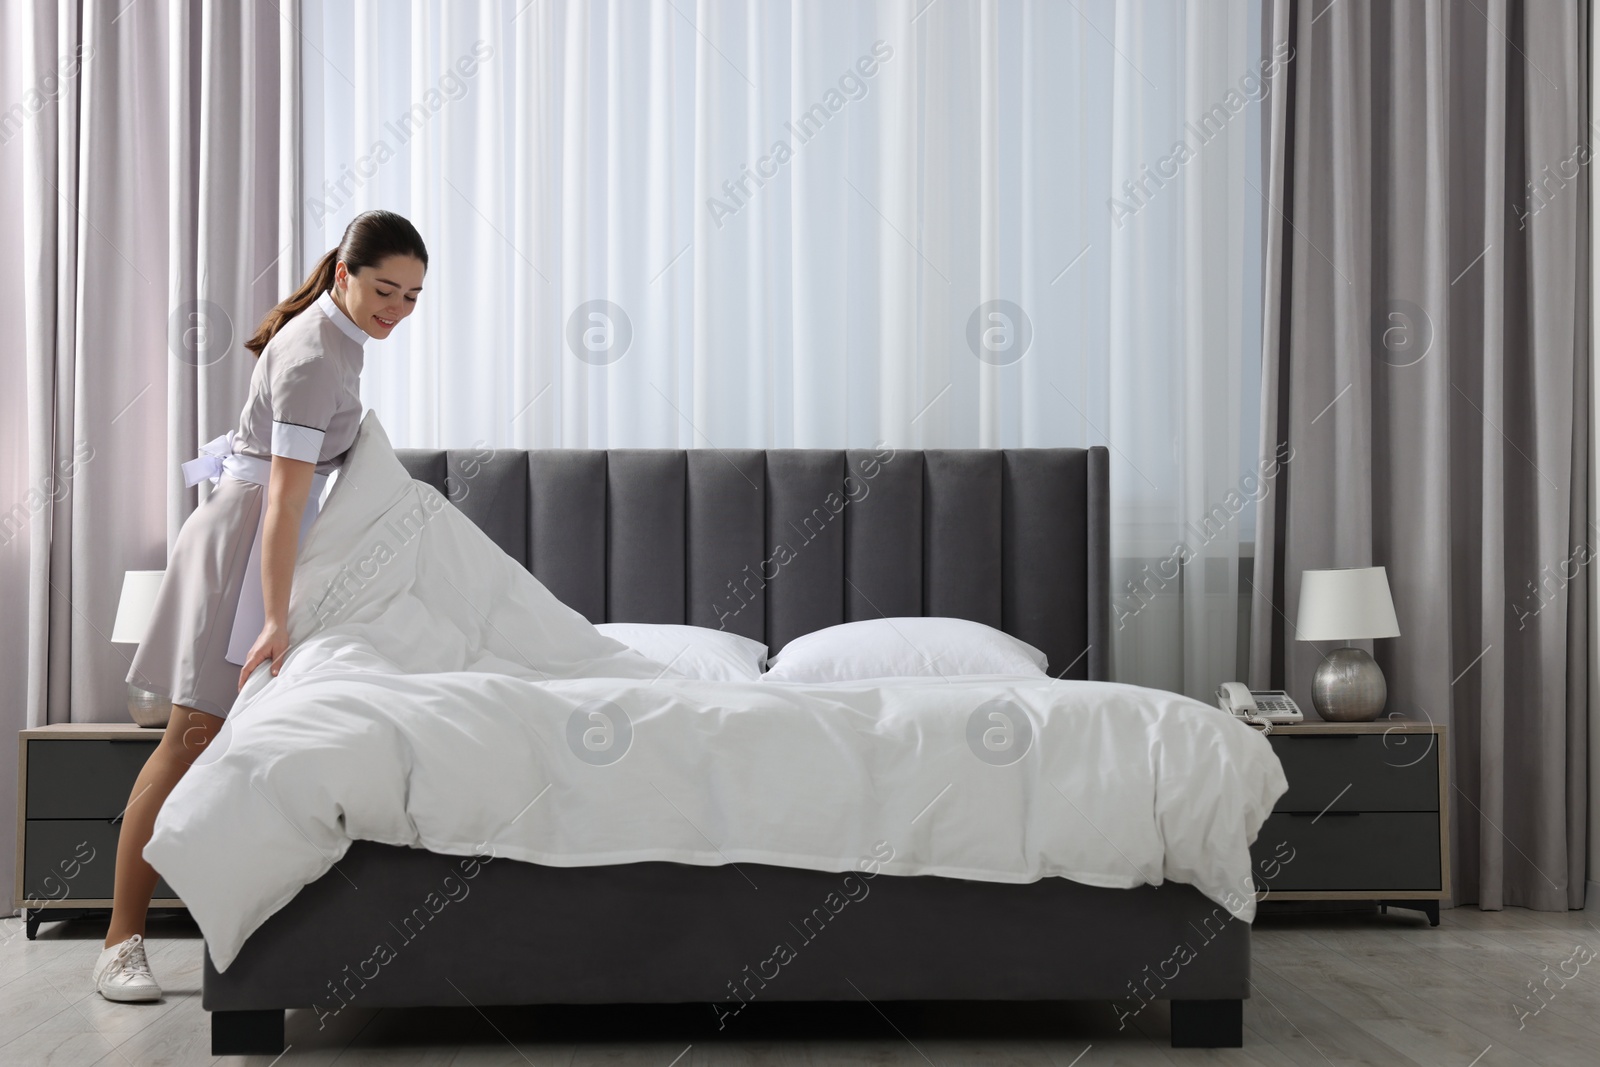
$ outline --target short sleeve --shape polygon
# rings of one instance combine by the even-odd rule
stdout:
[[[320,459],[324,435],[335,413],[340,385],[336,362],[322,355],[291,360],[274,368],[269,384],[273,422],[271,445],[271,454],[315,464]]]

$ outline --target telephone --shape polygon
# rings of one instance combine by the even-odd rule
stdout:
[[[1302,722],[1304,717],[1300,709],[1284,690],[1251,691],[1241,682],[1222,683],[1217,692],[1218,707],[1249,722],[1273,724],[1290,724]]]

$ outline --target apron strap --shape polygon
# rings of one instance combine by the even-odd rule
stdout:
[[[249,650],[265,625],[264,604],[261,582],[261,557],[266,503],[263,499],[245,569],[225,660],[241,667],[247,660]],[[223,474],[264,487],[268,485],[271,466],[270,459],[237,453],[238,434],[231,430],[202,445],[199,456],[182,464],[186,485],[191,487],[208,478],[215,486]],[[297,540],[301,543],[318,514],[329,474],[314,473]]]
[[[181,466],[186,486],[191,487],[206,479],[216,486],[224,473],[243,481],[266,486],[270,475],[270,459],[237,453],[237,431],[231,430],[200,447],[200,453],[195,459],[184,462]]]
[[[198,457],[182,463],[181,468],[187,487],[193,487],[203,480],[208,479],[215,485],[223,473],[225,458],[233,453],[236,439],[236,431],[231,430],[200,446]]]

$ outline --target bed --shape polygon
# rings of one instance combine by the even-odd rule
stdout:
[[[488,855],[480,860],[358,839],[338,863],[270,914],[219,971],[207,946],[202,995],[216,1055],[281,1052],[286,1008],[334,1014],[348,1006],[707,1003],[721,1026],[734,1027],[745,1006],[769,1000],[1111,1000],[1126,1019],[1158,1000],[1170,1002],[1173,1046],[1239,1047],[1250,980],[1250,927],[1188,883],[1112,888],[1050,877],[1015,885],[953,877],[859,873],[851,893],[839,872],[748,862],[713,865],[655,861],[560,867]],[[397,451],[408,474],[445,494],[498,547],[590,622],[683,623],[730,630],[780,649],[792,639],[845,621],[883,617],[938,616],[982,621],[1045,652],[1053,676],[1089,680],[1105,678],[1109,617],[1107,450],[1094,448],[979,450],[532,450]],[[451,878],[471,889],[425,913],[415,906]],[[790,957],[773,962],[770,945],[787,937]],[[771,563],[779,541],[804,549]]]

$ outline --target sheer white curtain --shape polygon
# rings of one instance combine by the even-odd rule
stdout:
[[[1119,606],[1113,658],[1119,678],[1202,694],[1237,673],[1240,536],[1249,538],[1259,311],[1259,196],[1253,188],[1260,74],[1255,3],[925,0],[745,3],[679,0],[384,5],[306,2],[302,87],[308,107],[302,130],[304,263],[336,242],[352,214],[377,205],[407,213],[429,241],[432,265],[420,309],[395,340],[369,350],[364,389],[399,444],[415,446],[861,447],[880,440],[902,447],[1111,445]]]

